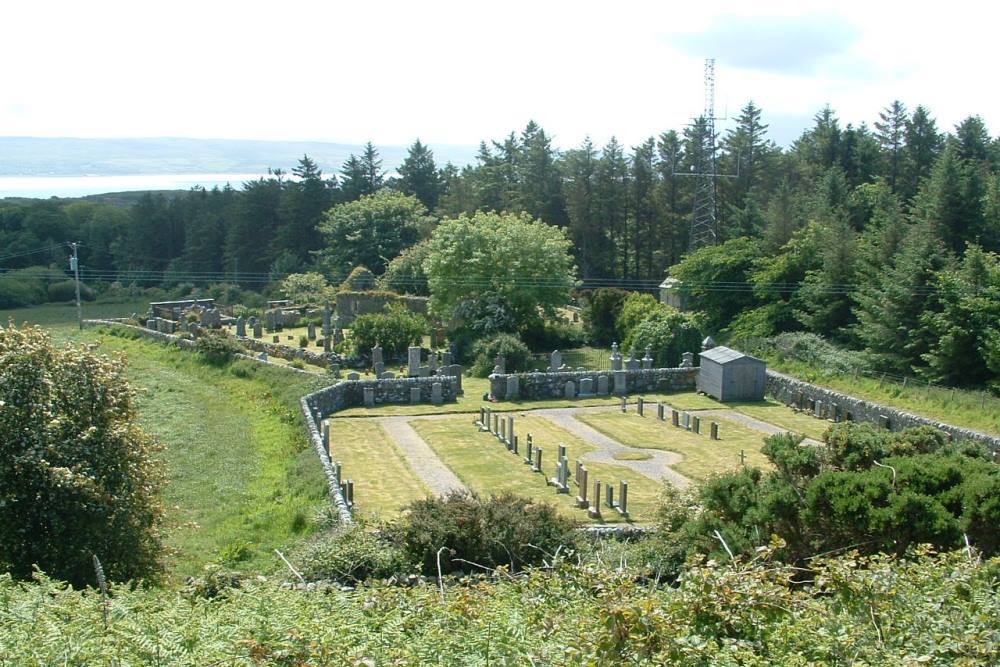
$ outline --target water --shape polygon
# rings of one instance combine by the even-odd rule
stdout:
[[[0,176],[0,198],[11,197],[45,198],[54,197],[79,197],[87,195],[117,192],[155,190],[188,190],[195,186],[211,189],[217,186],[221,188],[228,184],[239,190],[245,181],[255,180],[267,174],[241,173],[206,173],[202,174],[150,174],[98,176]]]

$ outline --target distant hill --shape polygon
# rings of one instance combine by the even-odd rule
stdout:
[[[279,168],[289,172],[304,154],[309,155],[325,173],[336,173],[351,153],[360,154],[363,145],[302,141],[267,141],[177,138],[140,138],[106,139],[19,137],[0,137],[0,176],[107,176],[139,174],[261,173],[270,168]],[[432,145],[436,161],[441,167],[450,160],[459,166],[472,162],[477,150],[476,146]],[[377,146],[386,171],[393,171],[405,158],[407,146]]]

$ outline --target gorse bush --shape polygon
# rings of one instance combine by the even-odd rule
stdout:
[[[223,365],[233,360],[239,354],[246,351],[240,343],[230,336],[223,332],[203,331],[199,336],[196,342],[196,348],[201,357],[207,362],[214,365]]]
[[[293,556],[293,560],[306,580],[331,580],[350,585],[356,584],[372,578],[384,578],[414,572],[416,568],[396,545],[379,534],[365,529],[361,524],[338,526],[331,534],[324,535],[304,545]]]
[[[531,361],[531,353],[527,346],[516,336],[509,334],[499,334],[492,337],[476,341],[471,350],[474,361],[470,373],[475,377],[486,377],[494,371],[496,355],[502,355],[505,360],[505,370],[510,373],[522,372],[530,369]]]
[[[389,534],[408,559],[417,564],[425,574],[436,574],[439,549],[442,572],[504,566],[512,571],[538,564],[562,547],[571,547],[576,539],[573,522],[558,515],[554,506],[507,493],[486,498],[471,494],[455,492],[443,497],[431,497],[411,503],[403,517],[389,528]]]
[[[0,568],[20,578],[29,577],[36,566],[75,585],[94,584],[93,554],[100,558],[109,579],[154,578],[160,573],[162,508],[157,497],[163,480],[161,465],[154,460],[155,445],[139,426],[133,393],[124,374],[124,359],[99,356],[84,347],[55,348],[40,328],[0,327],[0,433],[4,436],[0,452]]]

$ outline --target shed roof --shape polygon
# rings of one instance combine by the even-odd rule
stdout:
[[[701,351],[700,356],[720,364],[724,364],[741,359],[748,359],[764,363],[759,359],[747,354],[724,346],[718,346],[702,352]]]

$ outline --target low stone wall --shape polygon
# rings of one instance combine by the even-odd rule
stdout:
[[[325,475],[328,483],[328,493],[331,503],[337,510],[341,523],[348,524],[353,522],[351,512],[345,500],[343,490],[337,479],[333,463],[325,448],[319,424],[322,420],[322,416],[309,400],[317,394],[310,394],[300,398],[300,403],[310,440],[318,454]],[[333,388],[328,388],[320,391],[324,392]]]
[[[628,371],[582,371],[506,374],[493,374],[489,376],[491,397],[496,400],[507,400],[508,377],[517,376],[518,398],[522,400],[539,400],[564,398],[567,381],[574,383],[576,397],[597,395],[602,376],[607,378],[609,394],[627,394],[694,390],[698,368],[662,368]],[[591,379],[594,393],[580,394],[581,380]],[[616,377],[624,381],[624,391],[616,381]]]
[[[300,359],[309,364],[329,369],[331,363],[337,363],[336,355],[313,351],[306,348],[293,348],[261,339],[250,337],[236,338],[242,344],[249,349],[259,352],[263,352],[272,356],[290,361]]]
[[[175,346],[181,349],[189,350],[193,350],[197,347],[195,341],[183,338],[179,336],[146,328],[115,319],[84,319],[83,326],[87,328],[101,326],[107,326],[124,328],[135,332],[144,338]]]
[[[916,426],[931,426],[944,432],[957,441],[970,441],[985,444],[996,457],[1000,452],[1000,437],[944,423],[855,397],[812,384],[784,374],[768,370],[766,382],[766,394],[784,404],[815,411],[817,402],[821,402],[819,407],[824,416],[834,409],[845,418],[849,414],[851,421],[866,422],[888,427],[893,432]]]
[[[318,420],[344,409],[364,405],[364,389],[369,388],[374,390],[374,406],[389,404],[410,404],[410,389],[420,388],[420,403],[431,403],[433,387],[434,383],[441,383],[442,402],[453,402],[457,399],[454,388],[455,378],[447,376],[433,376],[422,378],[414,378],[346,380],[308,395],[309,406],[317,415]]]

